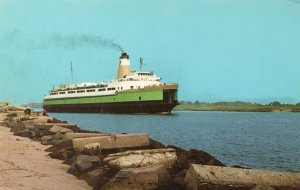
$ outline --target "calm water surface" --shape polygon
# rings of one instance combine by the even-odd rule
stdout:
[[[70,123],[77,123],[80,128],[85,129],[113,133],[149,133],[151,137],[167,145],[171,144],[188,149],[200,149],[208,152],[227,165],[238,165],[252,168],[285,171],[300,172],[300,113],[249,113],[227,112],[197,112],[175,111],[173,115],[128,115],[106,114],[77,114],[51,113],[51,115],[59,119],[66,120]]]

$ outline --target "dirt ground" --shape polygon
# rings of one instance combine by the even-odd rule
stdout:
[[[38,142],[33,141],[27,138],[15,136],[11,133],[9,128],[0,126],[0,190],[39,190],[51,190],[55,189],[68,190],[87,190],[92,189],[85,181],[79,180],[73,175],[66,173],[69,166],[62,164],[60,160],[56,160],[49,157],[45,151],[49,146],[42,145]],[[0,123],[5,115],[0,112]]]

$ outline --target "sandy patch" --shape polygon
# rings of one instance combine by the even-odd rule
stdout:
[[[70,190],[93,189],[85,181],[79,180],[74,176],[65,172],[70,167],[61,163],[61,161],[50,158],[44,150],[50,146],[42,145],[38,142],[33,141],[27,138],[15,136],[11,133],[9,128],[0,126],[0,190],[13,190],[17,189],[32,190],[32,189],[39,190],[48,190],[59,189]],[[0,114],[0,122],[4,115]]]

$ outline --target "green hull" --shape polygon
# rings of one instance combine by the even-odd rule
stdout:
[[[163,100],[163,90],[148,91],[140,90],[142,91],[127,92],[117,93],[116,95],[102,96],[84,97],[68,98],[54,99],[50,99],[44,100],[44,105],[51,105],[72,104],[89,104],[108,103],[129,102],[144,101],[148,101]]]
[[[80,113],[170,113],[173,108],[178,105],[177,96],[177,90],[163,89],[157,90],[144,90],[124,92],[119,93],[115,95],[104,96],[90,97],[71,98],[53,99],[44,100],[44,104],[43,107],[49,112],[57,112]]]

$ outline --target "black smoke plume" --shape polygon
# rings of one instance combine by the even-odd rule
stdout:
[[[48,41],[43,43],[44,47],[47,46],[52,46],[65,48],[71,50],[79,48],[83,46],[88,46],[101,47],[113,49],[122,52],[124,52],[124,50],[121,46],[121,45],[115,42],[111,39],[106,38],[102,38],[102,37],[89,34],[75,35],[69,35],[53,34]]]

